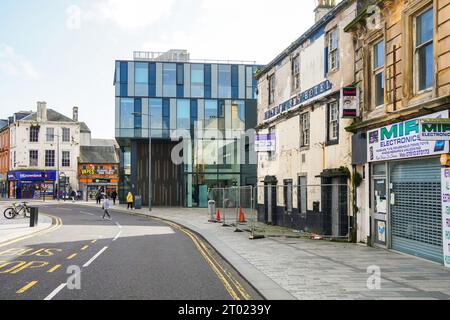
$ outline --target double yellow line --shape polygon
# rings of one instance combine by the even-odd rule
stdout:
[[[63,224],[62,220],[58,217],[48,214],[43,214],[45,215],[52,218],[53,221],[51,226],[43,230],[24,236],[5,242],[0,244],[0,248],[3,247],[28,239],[34,237],[52,232],[60,228]]]
[[[187,235],[194,243],[197,248],[201,254],[210,266],[213,271],[218,277],[223,284],[227,291],[234,300],[251,300],[251,296],[234,277],[231,273],[218,263],[216,259],[212,255],[210,251],[203,241],[196,235],[187,229],[177,224],[158,218],[153,218],[169,225],[175,229],[180,231]]]

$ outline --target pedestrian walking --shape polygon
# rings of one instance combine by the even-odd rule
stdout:
[[[127,209],[133,209],[133,196],[131,192],[129,192],[127,196]]]
[[[111,217],[109,211],[109,201],[108,197],[105,197],[103,203],[103,207],[104,213],[102,218],[105,219],[105,215],[107,215],[110,221],[111,219]]]
[[[111,195],[113,202],[114,207],[116,204],[117,193],[116,190],[114,190]]]
[[[96,200],[97,204],[101,204],[102,195],[101,190],[99,187],[96,197]]]

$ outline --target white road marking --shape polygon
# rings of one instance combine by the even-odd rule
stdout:
[[[63,283],[57,287],[54,291],[47,296],[44,300],[50,300],[58,294],[62,289],[66,287],[67,283]]]
[[[120,236],[122,232],[123,231],[119,231],[119,232],[116,236],[112,241],[116,241]]]
[[[94,214],[82,211],[80,211],[80,213],[92,216],[94,216]]]
[[[123,227],[117,222],[115,222],[117,226],[121,229]]]
[[[60,210],[72,211],[72,209],[66,208],[56,208]]]
[[[106,250],[109,248],[107,246],[102,249],[94,256],[86,263],[82,266],[84,267],[87,267]]]

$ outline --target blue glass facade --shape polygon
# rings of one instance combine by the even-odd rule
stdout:
[[[148,171],[145,167],[145,156],[148,161],[148,137],[152,136],[152,146],[161,146],[161,150],[166,150],[164,146],[171,143],[171,137],[174,132],[181,129],[191,133],[192,141],[190,150],[183,150],[183,157],[192,160],[182,165],[175,179],[179,185],[177,191],[172,194],[178,201],[159,201],[168,195],[159,194],[157,185],[153,194],[153,203],[163,205],[206,206],[208,188],[213,187],[256,184],[256,164],[245,163],[242,159],[249,159],[248,155],[242,153],[242,149],[237,141],[248,129],[253,129],[256,124],[256,82],[253,76],[258,67],[254,65],[164,62],[152,61],[116,61],[115,79],[116,119],[115,134],[122,151],[121,172],[121,197],[129,191],[142,196],[145,204],[147,201]],[[168,176],[165,171],[174,169],[162,168],[158,162],[151,168],[155,184],[166,185],[164,175]],[[170,160],[170,153],[164,159],[159,159],[165,166]],[[126,166],[125,159],[131,163]],[[152,163],[155,156],[152,151]],[[157,153],[155,159],[162,155]]]

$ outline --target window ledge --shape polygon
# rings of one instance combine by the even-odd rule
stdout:
[[[331,146],[339,144],[339,139],[335,140],[332,140],[326,141],[325,146]]]

